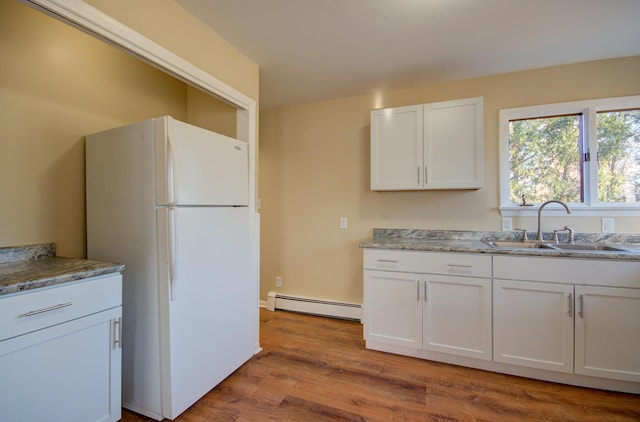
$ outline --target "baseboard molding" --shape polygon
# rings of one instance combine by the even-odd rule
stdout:
[[[261,302],[261,307],[263,303],[267,309],[273,311],[277,309],[303,313],[336,318],[361,321],[362,315],[362,310],[360,304],[332,301],[296,296],[281,294],[270,290],[266,302]]]

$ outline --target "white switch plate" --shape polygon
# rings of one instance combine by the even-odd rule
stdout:
[[[277,288],[278,288],[282,287],[283,283],[283,280],[281,276],[276,276],[275,279],[275,284]]]
[[[512,231],[513,229],[513,225],[512,218],[510,217],[502,217],[502,231]]]
[[[346,230],[348,226],[348,222],[347,217],[340,217],[339,224],[340,229],[344,229]]]
[[[614,231],[614,219],[612,218],[602,218],[601,222],[602,226],[601,227],[601,231],[604,233],[613,233]]]

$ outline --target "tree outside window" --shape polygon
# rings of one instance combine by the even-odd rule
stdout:
[[[597,113],[598,177],[598,201],[606,203],[640,202],[640,109],[630,110],[601,112]]]
[[[569,116],[549,117],[516,120],[509,123],[510,181],[510,197],[512,202],[520,202],[523,195],[529,203],[541,203],[553,198],[567,202],[581,202],[583,197],[581,167],[581,115],[569,115]]]
[[[610,99],[529,107],[501,111],[501,142],[506,148],[504,158],[508,158],[508,172],[502,173],[501,183],[508,183],[508,190],[502,190],[502,205],[521,204],[523,196],[528,204],[539,204],[552,199],[589,206],[640,205],[640,97],[621,97],[621,99]]]

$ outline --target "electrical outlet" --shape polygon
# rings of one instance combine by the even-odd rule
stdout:
[[[348,226],[348,222],[347,217],[340,217],[339,224],[340,229],[342,229],[346,230]]]
[[[601,231],[604,233],[613,233],[614,231],[614,219],[612,218],[602,218],[601,222],[602,226],[601,227]]]
[[[276,276],[275,279],[275,284],[277,288],[281,288],[283,285],[283,280],[281,276]]]
[[[502,217],[502,231],[512,231],[513,229],[513,225],[512,218],[510,217]]]

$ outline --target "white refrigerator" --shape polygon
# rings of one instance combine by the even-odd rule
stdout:
[[[122,407],[158,420],[176,417],[254,355],[258,318],[258,282],[253,280],[248,199],[248,155],[246,143],[181,122],[166,116],[86,136],[87,256],[91,259],[124,262],[123,284]]]

